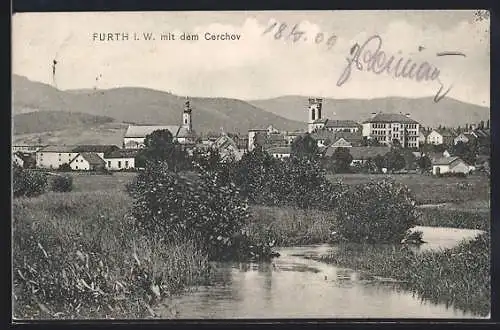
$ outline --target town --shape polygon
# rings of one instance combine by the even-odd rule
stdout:
[[[85,171],[134,171],[142,169],[137,160],[137,155],[143,149],[146,136],[157,130],[168,130],[173,136],[175,141],[189,153],[217,148],[223,159],[232,159],[239,160],[247,152],[251,151],[258,145],[275,158],[281,159],[291,157],[293,143],[298,138],[309,137],[318,145],[315,151],[320,158],[326,159],[338,155],[339,149],[348,151],[350,163],[339,171],[351,173],[362,172],[399,173],[417,172],[438,175],[451,174],[466,175],[478,171],[489,172],[490,132],[489,121],[467,124],[463,127],[424,127],[407,113],[374,112],[363,121],[330,119],[322,117],[322,98],[310,98],[304,112],[307,117],[307,126],[301,131],[281,131],[272,125],[249,129],[247,135],[220,131],[202,134],[194,132],[192,123],[196,114],[191,107],[188,99],[185,103],[181,125],[130,125],[124,134],[122,146],[112,145],[12,145],[13,163],[25,168],[34,168],[44,170]],[[399,161],[384,163],[384,158],[394,150],[398,153]]]

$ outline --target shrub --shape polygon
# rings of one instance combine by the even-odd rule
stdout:
[[[457,177],[464,178],[468,176],[464,173],[460,172],[448,172],[444,173],[441,173],[437,175],[440,177]]]
[[[68,192],[72,191],[73,187],[73,180],[71,176],[65,176],[57,175],[52,178],[50,186],[52,191],[57,192]]]
[[[59,166],[59,171],[67,172],[72,171],[71,166],[70,167],[69,163],[65,163]]]
[[[241,231],[244,221],[248,217],[247,204],[239,195],[238,191],[233,183],[221,184],[217,172],[190,173],[180,174],[172,172],[168,169],[168,164],[160,161],[148,163],[146,167],[127,188],[134,199],[132,211],[140,230],[150,235],[160,235],[167,238],[173,238],[196,241],[211,259],[220,258],[224,259],[233,257],[238,246],[244,239]]]
[[[30,197],[38,196],[46,191],[47,183],[47,177],[45,173],[38,172],[24,169],[16,165],[13,168],[13,197],[19,197],[23,196]]]
[[[405,185],[389,180],[376,181],[365,184],[355,185],[343,193],[339,200],[337,213],[338,217],[339,234],[345,238],[352,241],[389,242],[400,242],[405,236],[407,230],[415,226],[419,214],[418,214],[413,197],[409,190]]]

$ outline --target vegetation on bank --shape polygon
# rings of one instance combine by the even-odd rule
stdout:
[[[437,207],[421,208],[419,211],[421,215],[418,220],[418,224],[424,226],[448,227],[466,229],[476,229],[490,232],[491,216],[490,210],[469,210],[453,209],[447,205],[443,207]]]
[[[163,297],[189,286],[201,283],[209,273],[208,259],[192,241],[162,241],[157,238],[140,235],[134,229],[134,219],[126,213],[131,199],[123,193],[110,194],[99,192],[84,193],[47,194],[34,198],[18,198],[13,201],[13,314],[15,318],[29,319],[62,318],[132,318],[153,316],[152,306]]]
[[[320,257],[321,261],[337,264],[341,266],[363,271],[375,276],[388,277],[402,281],[402,286],[418,295],[435,303],[443,303],[482,316],[487,316],[490,312],[490,237],[489,233],[484,233],[469,241],[465,241],[454,248],[440,251],[414,252],[409,249],[392,246],[363,245],[341,244],[331,255]]]

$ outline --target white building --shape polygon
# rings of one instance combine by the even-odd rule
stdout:
[[[363,122],[362,127],[362,132],[363,136],[373,138],[383,145],[391,145],[394,140],[398,140],[402,146],[412,148],[418,148],[419,144],[420,124],[416,121],[410,118],[410,114],[380,113],[373,113],[371,118]]]
[[[78,154],[83,152],[90,153],[94,153],[101,158],[103,158],[105,154],[119,149],[116,145],[51,145],[41,149],[36,152],[36,168],[54,169],[58,169],[61,165],[70,163]]]
[[[169,130],[173,137],[173,140],[183,144],[195,144],[197,137],[192,128],[192,110],[190,106],[190,102],[186,100],[182,116],[182,121],[181,125],[131,125],[128,127],[123,140],[123,149],[137,149],[144,148],[144,141],[146,136],[157,130]]]
[[[257,140],[268,134],[268,129],[256,128],[248,130],[248,151],[252,151],[255,147]]]
[[[105,163],[103,159],[96,153],[90,152],[80,152],[71,160],[69,164],[72,170],[81,171],[79,170],[92,171],[105,168]]]
[[[474,168],[470,166],[461,159],[457,157],[441,157],[443,158],[432,160],[432,174],[437,175],[442,174],[450,172],[451,173],[462,173],[466,174],[470,173]]]
[[[111,171],[128,170],[136,168],[135,159],[136,155],[137,157],[138,150],[126,149],[118,150],[105,155],[104,158],[105,164],[105,168]]]
[[[266,150],[267,152],[268,153],[275,158],[279,159],[288,158],[291,156],[291,147],[289,146],[285,146],[283,147],[272,147]]]

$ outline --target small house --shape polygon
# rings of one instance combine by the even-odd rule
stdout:
[[[82,152],[77,154],[77,156],[72,159],[69,164],[72,170],[77,170],[92,171],[101,170],[105,168],[105,162],[97,153],[89,152]]]
[[[432,174],[437,175],[447,173],[462,173],[467,174],[471,172],[471,167],[461,159],[458,157],[443,157],[441,158],[432,160]]]
[[[290,157],[292,152],[290,146],[287,146],[283,147],[272,147],[266,150],[269,154],[275,158],[279,159],[288,158]]]
[[[105,168],[111,171],[135,169],[135,158],[140,150],[134,149],[123,149],[121,150],[116,150],[109,153],[105,155],[103,159],[105,162]]]

